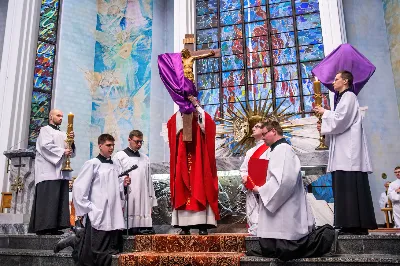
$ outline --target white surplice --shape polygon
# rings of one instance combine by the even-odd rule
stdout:
[[[129,198],[128,211],[129,215],[128,224],[129,228],[138,227],[152,227],[152,207],[157,206],[157,200],[155,194],[153,182],[150,170],[150,160],[146,154],[139,152],[140,157],[130,157],[123,151],[119,151],[113,156],[113,161],[120,166],[123,171],[128,169],[133,165],[137,165],[138,168],[130,172],[129,175],[131,179],[131,183],[129,191]]]
[[[258,210],[259,212],[259,203],[257,198],[254,192],[247,189],[243,184],[242,188],[246,195],[246,213],[248,226],[248,230],[249,234],[253,235],[257,235],[258,219],[259,215]],[[260,140],[256,142],[256,146],[252,148],[247,151],[243,162],[240,168],[240,173],[242,177],[248,176],[248,164],[251,157],[258,148],[265,144],[264,140]],[[269,153],[270,149],[269,148],[258,158],[268,160],[269,158]]]
[[[108,231],[116,230],[125,228],[121,199],[124,200],[123,188],[123,177],[117,178],[121,170],[117,164],[103,163],[97,158],[93,158],[84,164],[74,183],[73,190],[73,200],[77,217],[87,214],[91,222],[91,226],[97,230]]]
[[[65,141],[67,137],[66,133],[52,128],[52,127],[48,125],[41,128],[36,144],[35,171],[35,184],[48,180],[71,180],[71,172],[61,171],[65,158],[64,154],[66,146]],[[75,155],[73,153],[72,157]]]
[[[395,191],[396,189],[400,188],[400,179],[398,179],[390,183],[388,190],[388,197],[392,202],[393,207],[393,211],[395,226],[396,228],[400,228],[400,194]]]
[[[358,171],[372,173],[372,168],[367,146],[367,142],[363,127],[363,123],[358,101],[356,95],[351,92],[345,92],[342,96],[334,111],[326,110],[322,116],[321,134],[326,136],[329,142],[329,158],[327,172],[331,172],[339,170],[346,171]]]
[[[266,238],[290,240],[298,240],[311,232],[315,224],[311,209],[307,201],[306,194],[301,175],[301,167],[299,159],[290,145],[286,143],[281,143],[271,149],[266,184],[259,188],[259,192],[261,200],[259,206],[259,218],[257,236],[262,238]]]

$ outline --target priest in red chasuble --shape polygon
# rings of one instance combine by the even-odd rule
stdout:
[[[218,207],[218,181],[215,157],[215,146],[216,126],[210,115],[201,108],[196,98],[198,93],[192,80],[185,77],[180,53],[174,54],[163,54],[159,56],[158,61],[160,76],[172,98],[179,107],[179,111],[174,114],[167,123],[170,152],[170,178],[171,200],[173,209],[172,218],[172,226],[182,228],[181,234],[190,235],[190,229],[199,229],[199,234],[204,235],[208,234],[207,229],[216,227],[216,220],[220,219]]]

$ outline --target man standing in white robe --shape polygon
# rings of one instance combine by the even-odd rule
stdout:
[[[244,184],[247,182],[248,174],[249,161],[257,150],[264,148],[261,152],[264,151],[257,159],[269,160],[269,153],[270,149],[265,143],[262,136],[262,122],[258,122],[252,129],[253,133],[252,136],[255,140],[256,146],[248,150],[245,157],[243,162],[240,168],[240,172],[242,179],[242,183]],[[248,230],[249,235],[257,235],[258,219],[259,213],[259,195],[251,190],[247,189],[243,185],[243,190],[246,194],[246,211]]]
[[[70,172],[62,171],[63,164],[66,156],[70,155],[74,155],[75,146],[73,145],[73,149],[68,149],[65,141],[67,137],[66,133],[60,131],[59,126],[62,124],[63,114],[60,110],[54,109],[49,112],[49,124],[41,128],[36,144],[35,171],[35,183],[36,187],[28,232],[40,235],[48,234],[53,235],[59,235],[64,233],[60,230],[70,227],[69,194],[69,181],[71,178]],[[72,131],[69,136],[74,139],[74,134]]]
[[[321,107],[317,107],[313,110],[318,114],[322,115],[322,124],[317,124],[317,129],[326,137],[329,142],[329,156],[327,172],[332,172],[334,199],[334,223],[335,227],[341,228],[340,234],[368,234],[368,229],[376,229],[377,227],[368,178],[368,173],[373,173],[367,146],[367,140],[364,132],[363,123],[358,101],[356,95],[348,88],[352,88],[353,78],[352,73],[347,71],[339,71],[336,76],[333,85],[334,89],[339,93],[339,97],[335,100],[334,110],[326,110]]]
[[[133,165],[137,165],[138,167],[135,171],[131,171],[129,175],[132,181],[130,186],[128,198],[129,201],[128,206],[128,220],[129,234],[137,235],[138,234],[154,234],[154,231],[152,227],[152,207],[157,206],[157,201],[155,194],[153,182],[150,170],[150,161],[147,155],[139,151],[141,149],[143,142],[143,133],[138,130],[132,130],[130,133],[128,138],[129,146],[125,149],[116,153],[113,158],[114,163],[120,166],[122,170],[128,169]]]
[[[260,204],[258,228],[257,232],[263,256],[277,258],[285,261],[296,258],[321,256],[329,251],[334,239],[334,229],[329,225],[324,225],[320,229],[313,231],[314,227],[314,218],[312,214],[311,208],[307,201],[306,193],[301,174],[301,167],[299,159],[292,148],[287,142],[283,136],[283,132],[279,122],[273,121],[269,121],[263,124],[263,137],[266,145],[270,146],[269,162],[266,182],[262,187],[255,186],[253,190],[259,193],[261,200]]]
[[[110,266],[112,262],[112,255],[116,254],[122,251],[122,230],[125,226],[122,208],[122,200],[124,200],[124,187],[128,186],[131,181],[129,176],[119,177],[121,170],[119,166],[113,163],[111,158],[114,148],[114,138],[108,134],[103,134],[98,137],[98,142],[100,153],[97,157],[86,162],[83,166],[73,186],[73,200],[76,211],[76,215],[80,221],[86,220],[81,224],[85,224],[85,233],[80,241],[78,254],[79,260],[78,265]]]
[[[395,228],[400,228],[400,166],[397,166],[394,171],[395,174],[397,179],[391,183],[390,184],[388,190],[388,196],[391,201],[392,201],[393,211],[394,220],[395,224]]]

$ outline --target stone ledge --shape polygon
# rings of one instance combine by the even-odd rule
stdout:
[[[9,159],[19,157],[28,157],[35,158],[35,148],[32,148],[28,149],[24,149],[12,150],[4,151],[3,154]]]

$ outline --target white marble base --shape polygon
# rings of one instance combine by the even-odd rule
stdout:
[[[0,213],[0,224],[6,224],[25,223],[29,223],[30,217],[30,215],[24,214],[18,214],[4,213]]]

